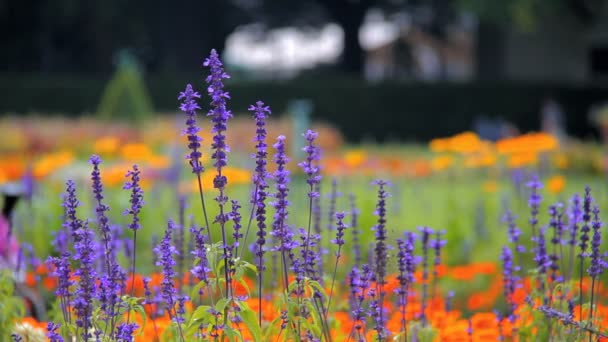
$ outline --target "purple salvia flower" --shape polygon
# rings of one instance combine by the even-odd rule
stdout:
[[[601,235],[601,231],[602,223],[599,217],[599,209],[597,205],[592,208],[593,218],[591,225],[593,230],[593,234],[591,242],[591,264],[587,271],[590,277],[595,278],[599,277],[603,272],[607,265],[605,263],[600,252],[600,248],[602,241]]]
[[[434,232],[431,228],[427,227],[421,227],[417,229],[421,232],[422,253],[423,251],[422,264],[423,269],[422,272],[422,289],[421,308],[420,317],[424,325],[426,325],[426,317],[425,312],[426,310],[428,290],[429,270],[429,261],[428,259],[430,243],[430,238]]]
[[[551,272],[550,275],[550,279],[553,281],[557,280],[558,278],[557,274],[559,270],[559,263],[560,257],[557,250],[559,245],[561,248],[562,241],[561,239],[563,226],[562,221],[562,213],[557,210],[562,206],[560,202],[558,204],[549,206],[549,210],[550,220],[549,225],[553,231],[553,235],[551,239],[552,248],[552,252],[549,257],[551,263],[550,268]]]
[[[64,196],[64,201],[62,205],[65,211],[65,218],[63,226],[71,235],[74,242],[77,242],[80,237],[77,232],[81,229],[83,223],[82,220],[78,219],[76,214],[77,208],[81,205],[76,196],[76,187],[74,181],[68,180],[66,183],[66,192]]]
[[[300,249],[302,263],[305,269],[305,273],[313,280],[318,281],[319,277],[317,273],[317,263],[321,262],[319,253],[318,255],[315,250],[321,237],[317,234],[312,234],[308,237],[307,231],[300,227],[299,232],[301,242],[300,243],[301,246],[307,246],[310,248],[306,249],[304,248]]]
[[[133,341],[133,335],[139,326],[135,323],[122,323],[117,326],[115,336],[117,342],[129,342]]]
[[[150,289],[149,284],[151,280],[149,277],[145,277],[141,280],[143,281],[144,295],[144,299],[143,304],[151,304],[152,302],[152,294]]]
[[[545,234],[546,232],[546,227],[539,227],[538,234],[532,239],[536,244],[534,259],[536,266],[537,271],[539,275],[537,285],[539,290],[544,295],[543,299],[545,304],[547,303],[548,299],[545,292],[546,288],[546,277],[548,268],[551,266],[551,261],[547,253]]]
[[[130,170],[126,173],[126,177],[131,179],[127,181],[123,187],[124,190],[131,190],[131,194],[130,201],[131,207],[124,211],[124,215],[132,215],[132,222],[128,226],[129,229],[136,231],[141,228],[139,215],[143,205],[145,204],[143,200],[143,191],[140,186],[140,171],[137,165],[133,165],[132,170]]]
[[[240,245],[240,240],[243,236],[241,229],[242,228],[241,221],[242,218],[239,210],[240,210],[241,206],[237,200],[232,200],[231,203],[232,206],[231,209],[230,217],[233,222],[233,230],[234,246],[236,250],[234,255],[238,255],[238,248]]]
[[[309,187],[308,197],[311,199],[319,197],[320,194],[315,190],[315,186],[320,183],[321,179],[320,170],[318,163],[320,156],[320,149],[314,143],[316,138],[318,137],[318,133],[309,129],[306,133],[302,134],[307,142],[306,146],[302,149],[306,154],[306,159],[298,164],[307,176],[306,181]],[[333,215],[331,219],[333,222]]]
[[[403,331],[406,332],[406,310],[408,299],[409,288],[414,279],[414,274],[416,262],[414,256],[414,246],[416,235],[411,232],[405,232],[405,239],[397,239],[397,244],[398,250],[397,257],[399,274],[397,278],[400,285],[396,292],[399,297],[398,300],[398,305],[401,311],[401,326]]]
[[[76,314],[76,325],[83,329],[82,339],[86,340],[91,337],[89,330],[92,327],[91,322],[93,310],[93,299],[96,295],[95,290],[95,284],[96,274],[94,266],[95,255],[93,245],[94,236],[87,223],[85,223],[78,233],[80,237],[75,244],[75,253],[72,260],[78,260],[80,263],[79,267],[75,270],[74,275],[78,277],[78,287],[74,294],[72,305]]]
[[[591,208],[593,200],[590,187],[587,186],[585,189],[585,194],[583,202],[583,210],[582,217],[583,225],[581,228],[581,233],[579,245],[580,249],[579,258],[583,259],[586,256],[588,256],[588,252],[587,252],[589,244],[589,234],[591,230],[590,226],[591,216]]]
[[[176,319],[175,319],[178,324],[184,323],[185,319],[184,318],[185,312],[186,314],[185,306],[185,302],[189,300],[189,297],[183,295],[178,297],[177,302],[178,302],[178,306],[176,312]]]
[[[503,218],[503,222],[507,223],[507,229],[509,242],[513,244],[515,249],[519,253],[525,253],[525,247],[519,243],[521,235],[521,230],[517,226],[515,222],[516,218],[517,218],[511,211],[507,211]]]
[[[441,261],[441,249],[446,245],[447,241],[442,239],[441,240],[441,236],[445,234],[445,231],[437,231],[435,232],[436,238],[430,242],[430,247],[433,248],[435,257],[433,266],[434,266],[433,274],[436,279],[438,276],[438,266],[440,265]]]
[[[106,313],[106,317],[109,318],[116,316],[115,307],[120,300],[120,293],[123,286],[121,280],[124,279],[124,274],[116,259],[115,247],[112,236],[112,230],[109,224],[109,220],[106,214],[110,209],[107,205],[103,203],[103,185],[101,179],[100,165],[103,160],[97,155],[92,155],[89,160],[93,168],[91,174],[92,188],[96,204],[95,208],[98,226],[101,234],[101,238],[104,252],[103,257],[105,261],[105,274],[101,277],[98,298],[100,300],[102,310]]]
[[[275,249],[282,252],[287,251],[293,247],[288,244],[288,231],[289,229],[287,225],[288,209],[290,203],[288,199],[289,185],[290,180],[289,176],[290,172],[286,169],[286,165],[289,160],[285,153],[285,136],[281,135],[277,138],[277,142],[274,146],[276,153],[274,160],[277,166],[277,168],[273,175],[276,182],[276,192],[274,196],[275,200],[272,205],[275,209],[275,213],[273,223],[273,230],[270,234],[277,239],[279,246]]]
[[[110,233],[109,220],[106,215],[106,212],[110,209],[107,205],[103,203],[104,196],[103,195],[103,187],[101,179],[101,175],[99,166],[102,162],[101,158],[97,155],[92,155],[89,161],[93,167],[93,170],[91,174],[92,187],[94,196],[96,203],[96,208],[95,208],[99,229],[102,235],[102,239],[107,253],[110,254],[111,248],[110,242],[111,238]]]
[[[202,233],[202,228],[198,229],[194,227],[191,227],[190,230],[194,240],[194,249],[191,253],[195,258],[197,264],[191,269],[191,273],[198,279],[208,284],[209,280],[208,278],[208,274],[211,270],[208,263],[206,245],[205,247],[206,237]]]
[[[49,338],[50,342],[64,342],[64,340],[60,334],[58,333],[58,329],[59,329],[61,325],[56,323],[51,322],[47,322],[47,332],[46,336]]]
[[[234,256],[238,256],[238,251],[240,240],[243,236],[241,232],[241,215],[239,211],[240,207],[238,200],[232,200],[231,203],[232,204],[231,208],[230,217],[233,223],[233,233],[234,243],[227,248],[229,255],[229,271],[233,274],[236,272]]]
[[[336,254],[336,259],[334,267],[334,270],[332,278],[332,283],[330,289],[330,293],[327,308],[328,311],[331,304],[331,300],[333,296],[333,291],[336,275],[338,265],[341,254],[342,247],[345,243],[344,236],[344,232],[347,226],[344,222],[345,214],[344,212],[339,212],[335,214],[336,224],[336,238],[331,240],[331,243],[335,244],[338,248]]]
[[[387,262],[386,229],[386,200],[389,196],[389,194],[385,188],[389,183],[383,180],[378,180],[373,182],[373,184],[378,185],[378,201],[376,207],[375,213],[378,217],[377,223],[374,227],[376,244],[375,248],[376,276],[376,292],[379,301],[377,311],[377,315],[375,321],[376,325],[375,329],[377,330],[379,339],[382,340],[386,338],[386,330],[384,325],[385,323],[383,315],[383,304],[385,293],[384,289],[386,273]]]
[[[528,205],[531,210],[531,216],[529,220],[532,230],[532,236],[536,236],[536,228],[538,224],[538,217],[540,205],[543,197],[539,193],[539,191],[542,187],[542,183],[539,181],[538,176],[533,176],[532,180],[525,185],[530,189],[530,194],[528,202]]]
[[[351,208],[351,225],[353,248],[354,259],[355,265],[360,266],[362,258],[361,255],[361,246],[359,238],[359,233],[360,235],[358,224],[359,209],[357,207],[355,201],[355,196],[352,192],[349,197]]]
[[[223,189],[227,183],[226,177],[222,175],[221,171],[223,167],[227,165],[227,154],[230,150],[226,143],[226,137],[224,134],[227,128],[227,120],[232,117],[232,113],[226,108],[226,99],[230,98],[229,93],[224,91],[223,79],[227,79],[231,77],[224,71],[223,66],[216,51],[212,50],[209,57],[204,61],[203,66],[209,67],[210,73],[206,80],[208,86],[207,91],[212,100],[210,104],[211,108],[207,115],[212,118],[213,125],[212,132],[215,133],[212,145],[213,152],[211,157],[214,161],[214,165],[217,169],[218,173],[215,177],[213,182],[216,189]]]
[[[210,109],[207,115],[210,117],[213,124],[212,133],[214,133],[213,140],[211,147],[213,151],[211,157],[214,161],[213,165],[216,167],[217,173],[213,180],[213,186],[219,192],[215,199],[219,206],[219,212],[216,216],[214,222],[220,224],[222,236],[222,241],[225,275],[225,289],[227,296],[231,288],[231,281],[229,269],[229,259],[230,257],[227,242],[227,235],[225,229],[225,225],[229,218],[229,214],[225,213],[224,206],[229,200],[224,191],[228,181],[226,176],[222,174],[222,170],[227,164],[227,156],[230,151],[229,147],[226,143],[225,131],[226,133],[228,119],[232,117],[232,113],[226,108],[226,99],[230,98],[229,93],[224,91],[223,79],[229,78],[229,75],[224,71],[223,66],[216,51],[212,50],[209,57],[204,61],[203,66],[209,67],[210,71],[209,76],[205,79],[208,85],[207,92],[211,98]]]
[[[185,91],[179,93],[178,100],[182,100],[180,107],[181,111],[187,114],[186,127],[182,132],[182,135],[187,135],[188,147],[191,152],[186,156],[192,168],[192,172],[196,174],[203,173],[204,169],[200,160],[202,156],[200,151],[202,138],[197,134],[200,130],[197,124],[197,110],[200,108],[195,99],[202,97],[199,93],[193,90],[191,84],[187,84]]]
[[[505,246],[504,246],[502,250],[501,257],[503,268],[503,285],[505,300],[507,305],[508,315],[510,318],[514,315],[514,311],[516,307],[513,297],[516,288],[517,280],[516,276],[514,275],[515,269],[513,265],[513,255],[511,249]]]
[[[58,281],[57,287],[54,294],[59,298],[64,321],[65,322],[71,323],[71,293],[70,288],[74,282],[70,279],[71,267],[70,260],[71,254],[67,251],[63,251],[59,257],[50,257],[46,262],[53,265],[50,275],[57,277]]]
[[[248,110],[254,112],[254,117],[256,125],[256,136],[254,140],[256,143],[256,152],[253,156],[256,162],[255,172],[253,176],[253,182],[255,186],[251,202],[255,208],[255,215],[258,229],[257,233],[256,248],[255,252],[257,268],[260,276],[265,269],[264,260],[264,247],[266,243],[266,202],[268,185],[266,180],[269,176],[267,169],[267,158],[268,156],[266,138],[267,138],[266,123],[267,115],[271,114],[270,108],[261,101],[257,101],[255,106],[251,105]]]
[[[155,266],[161,266],[162,270],[163,278],[161,282],[161,295],[166,305],[166,310],[171,318],[175,321],[176,317],[174,313],[176,297],[176,291],[174,282],[175,272],[174,268],[176,264],[174,256],[178,252],[171,242],[171,237],[175,226],[173,221],[169,220],[165,234],[159,245],[154,248],[154,253],[158,255],[159,259]]]
[[[338,246],[337,256],[339,257],[341,248],[344,244],[345,243],[344,236],[344,231],[347,227],[347,226],[343,221],[345,217],[346,214],[343,212],[339,212],[335,214],[335,218],[337,222],[336,225],[337,229],[336,234],[336,238],[331,240],[332,243]]]
[[[579,224],[582,220],[582,214],[580,196],[576,193],[570,200],[570,205],[568,209],[568,225],[569,239],[567,242],[570,248],[569,255],[568,272],[567,279],[571,279],[574,269],[574,264],[575,247],[577,243],[578,237]]]

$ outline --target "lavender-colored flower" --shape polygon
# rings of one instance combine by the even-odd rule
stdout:
[[[549,257],[551,263],[550,268],[551,271],[550,276],[551,280],[554,281],[558,279],[559,263],[560,257],[557,250],[562,244],[563,225],[562,218],[562,213],[557,210],[562,207],[561,203],[549,206],[550,223],[549,224],[553,231],[553,235],[551,239],[552,248],[552,252]]]
[[[253,176],[253,182],[255,186],[251,202],[255,207],[255,214],[257,226],[258,227],[255,254],[256,260],[256,266],[260,275],[265,270],[264,259],[266,239],[266,202],[268,185],[266,180],[269,176],[267,169],[267,157],[268,157],[266,140],[267,136],[266,125],[266,118],[271,112],[270,108],[261,101],[257,101],[255,106],[250,106],[249,110],[254,112],[254,116],[256,124],[256,136],[254,140],[256,143],[256,152],[253,156],[256,161],[256,165],[255,172]]]
[[[309,237],[307,231],[302,228],[299,229],[300,241],[300,246],[308,246],[308,249],[304,248],[300,249],[302,263],[306,273],[311,279],[315,281],[319,281],[319,276],[317,272],[318,271],[317,266],[318,263],[322,262],[319,253],[316,252],[316,249],[320,240],[320,236],[317,234],[311,234]]]
[[[237,200],[232,200],[231,203],[232,204],[230,216],[233,222],[233,231],[234,245],[237,250],[240,244],[239,240],[243,237],[241,230],[242,227],[241,222],[241,215],[239,211],[241,207]]]
[[[591,216],[591,208],[593,200],[590,187],[587,186],[585,189],[585,194],[583,202],[583,210],[582,217],[583,225],[581,228],[581,232],[579,244],[580,249],[579,258],[582,259],[588,255],[587,251],[589,244],[589,234],[591,230],[590,226]]]
[[[211,146],[214,152],[211,157],[214,161],[213,165],[217,168],[218,172],[213,181],[215,189],[223,189],[227,183],[226,177],[222,175],[221,171],[223,167],[227,165],[227,154],[230,150],[226,143],[226,137],[224,134],[227,128],[227,120],[232,117],[232,113],[226,108],[226,99],[230,98],[229,93],[224,91],[223,79],[227,79],[231,77],[224,71],[223,66],[216,51],[212,50],[209,57],[204,61],[203,66],[209,67],[210,73],[206,80],[208,86],[207,91],[212,100],[210,104],[211,108],[207,115],[210,116],[213,124],[212,132],[214,133],[213,142]]]
[[[317,132],[309,130],[306,133],[302,134],[307,142],[306,146],[302,149],[306,154],[306,159],[298,164],[307,176],[307,180],[306,181],[310,188],[308,194],[310,199],[319,197],[319,192],[314,191],[315,187],[321,180],[320,169],[317,164],[320,158],[320,148],[313,144],[318,136]]]
[[[536,235],[535,230],[538,224],[538,217],[540,205],[543,197],[539,193],[539,191],[542,187],[542,183],[539,181],[538,176],[534,176],[531,181],[529,181],[526,185],[530,190],[530,194],[528,202],[528,206],[530,207],[531,211],[531,216],[529,222],[532,228],[532,236]]]
[[[177,292],[174,286],[174,282],[175,272],[174,268],[176,264],[174,256],[178,252],[171,242],[171,237],[175,226],[173,221],[169,220],[165,234],[159,245],[154,248],[154,253],[158,255],[159,259],[155,266],[162,266],[163,279],[161,282],[161,295],[166,305],[166,310],[171,319],[175,320],[174,308],[176,303],[176,294]]]
[[[399,273],[397,277],[400,285],[396,290],[398,296],[398,305],[400,308],[402,316],[401,321],[402,330],[405,331],[406,325],[405,315],[408,298],[409,288],[414,279],[414,274],[416,262],[414,256],[414,244],[416,236],[411,232],[405,232],[405,239],[397,239],[397,244],[398,250],[397,257]]]
[[[420,317],[423,323],[426,324],[426,310],[428,290],[429,270],[429,262],[428,258],[430,245],[430,238],[434,232],[431,228],[427,227],[419,227],[418,229],[421,234],[422,250],[423,254],[422,259],[422,292]]]
[[[331,240],[332,243],[338,246],[337,256],[341,255],[340,254],[340,250],[342,246],[345,242],[344,237],[344,231],[347,227],[347,226],[343,221],[345,217],[346,214],[343,212],[339,212],[335,214],[336,222],[337,220],[336,227],[337,227],[336,238]]]
[[[80,237],[75,244],[75,253],[72,259],[80,261],[80,266],[75,270],[74,275],[78,277],[78,286],[74,294],[72,304],[76,317],[76,324],[79,328],[83,328],[82,338],[86,340],[91,337],[89,330],[92,327],[91,322],[93,310],[93,299],[96,295],[95,290],[95,285],[96,273],[94,269],[94,262],[95,258],[93,244],[94,237],[92,231],[88,228],[88,224],[85,223],[78,233]]]
[[[194,250],[190,253],[196,258],[196,262],[195,266],[191,269],[191,273],[198,279],[205,282],[207,284],[209,283],[208,274],[211,270],[208,263],[206,246],[205,245],[206,240],[206,236],[202,234],[202,228],[198,229],[194,227],[191,227],[190,230],[194,240]]]
[[[124,190],[131,190],[131,194],[130,201],[131,207],[126,209],[124,212],[124,215],[132,215],[132,222],[127,226],[131,229],[135,231],[139,230],[141,228],[139,215],[143,205],[145,204],[143,200],[143,191],[140,186],[140,171],[137,165],[133,165],[132,170],[130,170],[126,173],[126,177],[131,179],[127,181],[123,187]]]
[[[60,307],[62,311],[64,322],[71,322],[71,296],[72,294],[70,288],[74,283],[70,276],[71,276],[71,266],[70,262],[71,254],[67,251],[63,251],[59,257],[49,257],[47,261],[48,264],[52,264],[50,275],[57,277],[58,281],[57,287],[54,294],[60,299]]]
[[[288,229],[287,225],[288,209],[290,203],[288,199],[289,185],[289,172],[286,168],[286,165],[289,160],[285,153],[285,136],[281,135],[277,138],[277,142],[274,146],[276,153],[274,160],[277,166],[274,176],[276,183],[276,192],[274,196],[275,200],[272,205],[275,209],[275,213],[273,223],[273,228],[271,235],[276,238],[278,243],[281,244],[275,249],[281,251],[286,251],[292,247],[288,245]]]
[[[81,220],[77,218],[77,209],[80,205],[80,203],[76,196],[76,186],[73,180],[68,180],[66,183],[66,192],[64,196],[64,200],[62,205],[65,211],[65,218],[63,226],[71,235],[74,242],[77,242],[80,237],[77,233],[81,228],[83,224]]]
[[[599,277],[603,272],[607,265],[605,263],[600,252],[600,248],[602,241],[601,235],[601,231],[602,223],[599,217],[599,209],[597,205],[595,205],[592,210],[593,214],[593,219],[591,224],[593,231],[593,235],[591,243],[591,264],[587,271],[590,277],[595,278]]]
[[[568,212],[569,226],[569,230],[570,238],[568,242],[571,246],[576,245],[578,229],[578,225],[582,220],[582,214],[580,196],[576,193],[570,200],[571,206],[570,204]]]
[[[515,293],[516,285],[518,280],[514,274],[515,269],[513,265],[513,257],[511,249],[506,246],[504,246],[502,250],[501,258],[503,266],[503,286],[505,299],[507,306],[508,312],[508,316],[511,317],[514,313],[516,305],[513,299],[514,291]]]
[[[109,207],[102,202],[104,198],[103,193],[103,185],[101,179],[100,164],[102,163],[102,159],[97,155],[92,155],[89,160],[93,168],[91,175],[92,186],[94,197],[96,201],[96,206],[95,210],[97,215],[98,224],[104,240],[103,242],[109,242],[109,234],[110,230],[107,215],[106,217],[106,212],[109,211]]]
[[[133,335],[139,326],[138,324],[134,323],[122,323],[117,326],[115,336],[117,342],[129,342],[133,341]]]
[[[203,173],[204,169],[200,160],[202,156],[200,151],[202,138],[197,134],[200,130],[197,124],[197,110],[200,108],[195,99],[202,97],[199,93],[193,90],[191,84],[187,84],[185,91],[179,93],[178,100],[182,100],[180,107],[181,111],[187,114],[186,127],[182,132],[182,135],[186,135],[188,140],[188,147],[191,152],[186,156],[192,168],[192,172],[196,174]]]
[[[362,258],[361,255],[361,246],[359,238],[359,233],[360,235],[358,224],[359,209],[357,207],[355,201],[355,197],[353,193],[349,194],[349,199],[351,207],[351,224],[352,238],[354,259],[355,265],[360,266]]]
[[[430,247],[433,248],[435,257],[434,260],[433,266],[434,266],[433,274],[435,278],[436,280],[438,276],[438,266],[440,265],[441,261],[441,250],[447,243],[448,242],[440,237],[445,234],[445,231],[440,230],[435,232],[436,238],[430,241]]]
[[[11,338],[13,342],[21,342],[23,341],[23,337],[20,335],[16,333],[11,333]]]
[[[517,218],[511,211],[507,211],[503,218],[503,222],[507,223],[508,230],[508,234],[509,242],[514,245],[515,249],[518,253],[525,253],[525,247],[519,243],[520,238],[521,234],[521,230],[517,226],[515,222],[516,218]]]
[[[387,254],[386,237],[386,200],[389,196],[389,194],[385,188],[389,183],[383,180],[378,180],[373,182],[373,184],[378,185],[378,201],[376,207],[375,213],[378,217],[377,223],[374,227],[376,244],[375,248],[376,276],[376,285],[377,283],[376,293],[379,301],[375,319],[376,327],[380,340],[383,340],[386,336],[385,322],[382,311],[385,292],[383,288],[386,281]]]
[[[47,322],[47,332],[46,336],[49,338],[50,342],[64,342],[64,340],[60,334],[58,332],[59,327],[62,325],[51,322]]]

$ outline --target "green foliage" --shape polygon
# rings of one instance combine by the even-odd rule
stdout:
[[[151,115],[154,111],[151,102],[141,75],[136,66],[134,61],[122,61],[113,77],[108,83],[103,93],[97,112],[98,117],[107,120],[117,120],[142,121]]]
[[[24,305],[22,299],[14,295],[14,280],[10,270],[2,269],[0,271],[0,340],[5,341],[11,341],[11,334],[14,330],[15,322],[24,315]]]

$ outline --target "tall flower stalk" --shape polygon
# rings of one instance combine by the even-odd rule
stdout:
[[[126,177],[130,179],[123,186],[124,190],[131,190],[130,201],[130,207],[125,210],[123,214],[132,216],[132,220],[128,227],[133,233],[132,247],[133,249],[131,273],[131,295],[133,297],[135,281],[136,257],[136,249],[137,231],[141,228],[140,219],[140,213],[144,204],[143,197],[143,191],[140,185],[140,171],[137,165],[133,165],[132,170],[130,170],[126,173]],[[129,309],[127,317],[127,323],[129,322],[131,309],[130,311]]]
[[[318,137],[318,133],[309,129],[303,136],[307,142],[307,143],[303,150],[306,154],[306,159],[298,164],[307,176],[306,181],[309,187],[308,194],[309,203],[308,204],[308,218],[307,235],[304,248],[304,255],[308,254],[309,245],[312,226],[313,208],[313,201],[320,196],[319,192],[314,189],[321,182],[320,170],[317,164],[320,157],[320,152],[318,147],[314,143],[316,138]]]
[[[226,133],[228,119],[232,117],[232,113],[226,108],[226,99],[230,98],[229,93],[224,90],[223,80],[231,77],[223,70],[223,64],[220,60],[216,50],[212,50],[209,57],[204,61],[203,65],[209,68],[210,72],[206,80],[208,86],[207,90],[211,100],[210,104],[211,108],[206,116],[210,117],[213,124],[212,133],[214,133],[213,140],[211,147],[213,151],[211,157],[214,161],[213,165],[216,167],[217,173],[213,180],[213,187],[218,190],[218,195],[215,199],[219,207],[219,212],[213,223],[219,223],[221,229],[223,250],[224,254],[225,283],[225,291],[227,296],[231,296],[230,290],[232,287],[228,259],[232,257],[229,253],[227,243],[226,224],[229,220],[229,216],[225,211],[224,206],[228,203],[228,198],[225,193],[225,188],[228,181],[226,176],[222,174],[223,169],[227,164],[227,155],[230,149],[226,142],[225,131]]]
[[[194,90],[192,86],[188,84],[185,90],[178,95],[178,100],[183,100],[179,109],[187,115],[186,123],[186,127],[182,132],[182,134],[187,136],[189,152],[186,157],[190,164],[192,169],[192,173],[196,174],[200,199],[208,237],[209,241],[212,241],[211,231],[205,204],[201,174],[204,170],[201,161],[202,154],[200,151],[202,138],[197,134],[201,130],[197,123],[197,110],[201,109],[196,101],[196,100],[202,96]]]
[[[266,137],[267,139],[266,122],[267,116],[271,114],[270,107],[264,105],[263,101],[257,101],[255,105],[252,105],[247,109],[253,113],[256,126],[256,135],[254,139],[256,152],[252,157],[254,158],[256,163],[255,172],[253,176],[254,190],[252,194],[251,202],[252,206],[249,220],[243,241],[244,246],[246,246],[253,216],[255,210],[255,216],[257,228],[254,256],[255,254],[255,264],[257,268],[258,286],[258,319],[260,327],[262,323],[262,299],[263,275],[266,268],[264,259],[266,240],[266,202],[268,185],[266,180],[269,176],[267,169],[267,161],[268,155]]]
[[[375,328],[378,334],[378,339],[383,340],[387,337],[383,312],[385,292],[384,287],[386,283],[387,261],[387,248],[386,241],[387,237],[386,230],[386,200],[389,195],[385,188],[389,183],[383,180],[378,180],[373,182],[378,188],[378,199],[375,213],[378,217],[376,226],[374,226],[376,243],[375,248],[375,253],[376,293],[377,299],[373,300],[376,302],[372,314],[374,318],[376,326]]]

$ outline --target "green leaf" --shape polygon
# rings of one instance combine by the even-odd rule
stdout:
[[[244,302],[237,302],[237,304],[241,310],[240,315],[243,322],[250,332],[254,339],[254,342],[262,341],[262,332],[258,321],[257,314]]]

